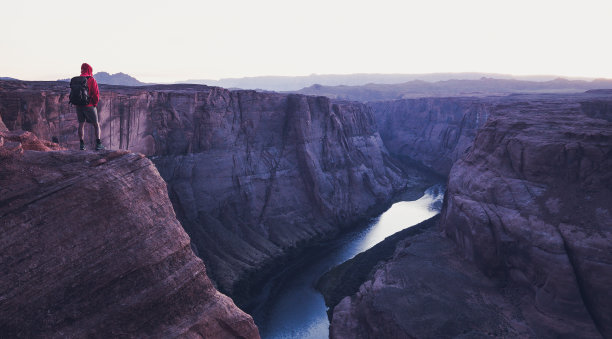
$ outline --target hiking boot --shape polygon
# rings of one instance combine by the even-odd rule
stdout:
[[[105,148],[103,144],[101,143],[97,143],[96,146],[96,148],[94,149],[99,150],[105,150]]]
[[[80,150],[86,150],[85,144],[82,142],[80,144]]]

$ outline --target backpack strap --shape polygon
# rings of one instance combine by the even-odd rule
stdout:
[[[86,84],[88,88],[88,92],[89,90],[89,86],[88,82],[89,78],[92,78],[92,76],[86,76]],[[91,102],[92,98],[90,97],[89,96],[88,102]]]

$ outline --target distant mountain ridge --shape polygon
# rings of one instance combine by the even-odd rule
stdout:
[[[94,77],[99,83],[111,85],[136,86],[143,86],[148,84],[143,82],[142,82],[131,76],[127,74],[121,72],[113,74],[112,75],[106,72],[99,72],[95,74],[94,73]]]
[[[358,86],[323,86],[318,84],[292,92],[302,94],[324,96],[335,99],[366,102],[426,97],[488,96],[493,95],[506,95],[514,93],[575,93],[598,89],[612,89],[612,79],[596,79],[591,81],[579,80],[571,80],[560,78],[547,81],[531,81],[512,79],[498,79],[483,77],[477,80],[449,80],[434,82],[418,80],[397,84],[370,84]]]
[[[396,84],[419,80],[429,82],[433,82],[451,80],[477,80],[483,78],[490,78],[514,80],[537,81],[549,81],[560,77],[549,75],[516,76],[504,74],[471,72],[465,72],[461,73],[439,73],[417,74],[383,74],[369,73],[347,74],[313,74],[306,76],[263,76],[236,78],[223,78],[218,80],[200,79],[193,79],[177,82],[178,83],[203,84],[211,86],[217,86],[227,88],[254,89],[258,90],[279,91],[296,91],[316,84],[326,86],[336,86],[340,85],[353,86],[357,86],[371,84]],[[594,80],[591,78],[572,78],[569,80]]]
[[[109,74],[108,72],[98,72],[93,75],[94,79],[100,84],[114,85],[127,86],[142,86],[149,85],[149,83],[144,83],[129,75],[121,72],[113,74]],[[61,79],[58,81],[71,81],[68,77],[67,79]]]

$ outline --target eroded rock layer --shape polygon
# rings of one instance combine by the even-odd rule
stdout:
[[[521,291],[514,289],[502,289],[496,281],[487,277],[473,265],[463,260],[455,244],[449,239],[442,236],[436,227],[429,227],[402,241],[398,244],[392,259],[381,264],[361,286],[355,294],[344,298],[334,308],[330,331],[330,338],[483,338],[487,337],[510,338],[525,338],[536,337],[535,333],[526,325],[518,304],[520,300],[515,298]]]
[[[331,329],[332,337],[374,338],[379,337],[468,337],[492,335],[506,337],[572,337],[591,338],[612,337],[612,299],[609,288],[612,278],[612,136],[609,109],[612,97],[604,91],[579,95],[511,96],[491,105],[491,117],[478,133],[468,153],[455,163],[450,173],[445,203],[439,228],[407,239],[396,248],[394,258],[382,264],[353,296],[346,297],[334,308]]]
[[[404,161],[416,161],[444,176],[448,176],[452,165],[470,146],[478,129],[486,122],[491,113],[491,106],[499,100],[495,98],[423,98],[369,103],[374,112],[384,144],[392,155]]]
[[[534,304],[540,316],[535,321],[546,323],[550,317],[585,323],[592,322],[604,337],[612,337],[612,300],[609,288],[612,278],[612,124],[590,111],[587,117],[579,103],[558,99],[542,99],[498,108],[496,117],[480,131],[469,154],[455,164],[449,178],[447,202],[442,217],[444,230],[459,246],[466,257],[477,264],[488,276],[498,276],[529,287],[533,293]],[[611,103],[612,96],[595,101]]]
[[[316,239],[330,236],[340,229],[370,215],[391,199],[393,193],[405,187],[406,181],[383,146],[370,107],[357,103],[333,102],[326,98],[247,91],[232,91],[204,86],[177,85],[133,88],[101,86],[102,98],[98,108],[101,116],[103,140],[108,148],[127,148],[149,155],[168,184],[169,193],[179,219],[191,237],[195,250],[205,261],[213,278],[221,290],[237,297],[247,297],[254,275],[263,273],[290,251]],[[68,148],[77,148],[75,109],[67,105],[67,91],[61,83],[0,82],[0,111],[9,129],[21,128],[30,130],[50,139],[55,138]],[[236,282],[247,282],[237,288]]]
[[[251,317],[239,310],[230,299],[216,290],[206,274],[204,263],[191,252],[189,238],[177,221],[167,194],[166,186],[152,163],[140,154],[123,151],[88,152],[70,151],[48,151],[60,149],[57,144],[38,140],[31,132],[0,131],[0,281],[0,331],[2,337],[46,338],[85,337],[152,337],[259,338],[258,332]]]

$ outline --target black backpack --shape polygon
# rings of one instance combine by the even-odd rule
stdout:
[[[88,86],[87,82],[90,76],[76,76],[71,79],[70,86],[71,89],[69,97],[69,102],[74,105],[83,106],[88,105],[90,100]]]

